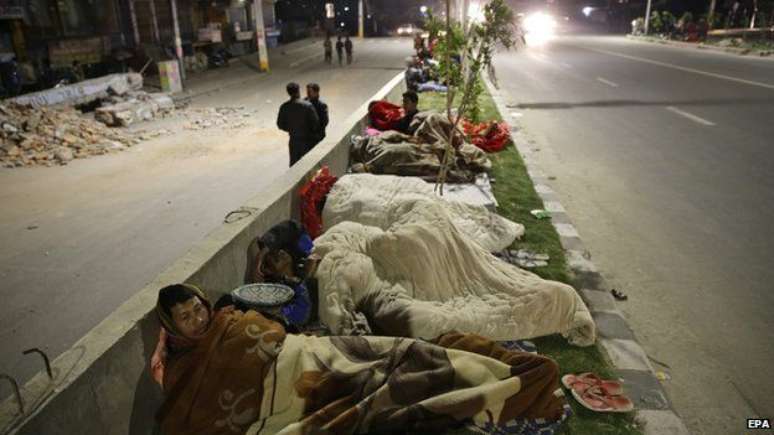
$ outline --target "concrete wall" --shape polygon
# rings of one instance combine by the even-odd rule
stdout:
[[[213,298],[242,284],[246,273],[248,245],[278,221],[299,215],[298,189],[321,165],[328,165],[334,174],[342,175],[348,166],[351,135],[363,132],[367,110],[367,101],[340,126],[329,130],[329,137],[286,173],[243,206],[253,214],[236,222],[220,226],[157,277],[53,362],[55,380],[50,383],[44,371],[40,373],[23,387],[27,413],[36,408],[24,421],[19,417],[14,399],[10,398],[0,406],[0,428],[14,427],[12,434],[38,435],[77,434],[111,435],[116,434],[156,434],[154,415],[162,400],[160,389],[149,376],[148,362],[157,342],[159,326],[154,310],[158,289],[171,283],[186,282],[197,284]],[[397,102],[405,87],[402,72],[369,100],[386,98]]]

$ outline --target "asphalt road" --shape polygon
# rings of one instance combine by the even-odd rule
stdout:
[[[664,385],[693,434],[741,433],[749,416],[774,417],[774,379],[771,375],[774,360],[774,176],[774,61],[636,42],[616,37],[564,37],[543,46],[497,56],[496,66],[500,82],[514,103],[512,115],[520,119],[533,142],[545,173],[556,177],[553,185],[595,260],[612,286],[629,294],[629,301],[619,303],[656,367],[672,377]]]
[[[221,224],[225,215],[255,195],[288,167],[287,136],[275,128],[277,108],[286,99],[285,84],[292,79],[300,83],[319,82],[323,99],[330,105],[329,135],[349,126],[339,124],[404,67],[404,58],[411,54],[412,45],[409,39],[386,39],[355,41],[355,63],[344,68],[322,64],[322,45],[298,44],[271,52],[271,74],[258,74],[241,64],[207,72],[193,80],[194,90],[214,90],[193,100],[192,107],[242,106],[259,112],[249,119],[250,126],[236,130],[214,129],[202,131],[184,130],[180,119],[174,118],[139,126],[144,129],[169,128],[174,134],[146,142],[122,153],[74,161],[66,167],[0,169],[0,372],[12,375],[22,382],[44,367],[34,356],[22,356],[21,351],[35,346],[44,349],[53,358],[65,350],[209,232]],[[2,388],[2,398],[10,395],[10,389]]]

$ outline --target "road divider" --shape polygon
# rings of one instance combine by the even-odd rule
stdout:
[[[257,187],[256,195],[244,203],[243,209],[256,210],[249,217],[219,226],[191,248],[71,347],[51,362],[51,372],[41,371],[20,389],[26,412],[20,413],[14,396],[0,402],[0,433],[5,435],[80,434],[150,434],[159,432],[154,416],[163,402],[162,391],[151,377],[147,366],[157,344],[160,325],[155,311],[158,289],[171,283],[192,283],[209,292],[210,299],[215,300],[223,293],[243,284],[249,266],[247,252],[257,236],[264,233],[276,223],[290,218],[299,219],[300,207],[298,189],[324,165],[337,175],[344,174],[348,168],[352,135],[361,134],[368,123],[368,103],[373,100],[398,100],[405,89],[405,77],[401,71],[375,94],[364,99],[364,103],[343,122],[333,127],[326,138],[293,166],[267,186]]]

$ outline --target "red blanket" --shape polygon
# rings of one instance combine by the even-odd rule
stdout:
[[[404,115],[404,111],[400,106],[384,101],[375,101],[369,108],[369,116],[371,120],[371,125],[375,128],[382,131],[393,130],[397,127],[397,124]]]
[[[300,189],[302,222],[307,232],[313,240],[322,233],[322,211],[325,199],[332,187],[337,181],[337,177],[331,175],[328,166],[323,166],[310,181],[309,181]]]
[[[487,152],[498,152],[504,149],[510,138],[510,126],[505,122],[486,122],[475,124],[465,120],[463,122],[463,128],[465,132],[470,138],[471,143]]]

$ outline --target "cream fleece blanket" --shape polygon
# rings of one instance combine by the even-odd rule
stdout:
[[[560,332],[573,344],[584,346],[595,342],[595,325],[587,308],[573,288],[562,283],[544,280],[536,275],[499,260],[457,227],[449,207],[438,201],[410,201],[401,205],[400,213],[390,217],[391,224],[384,229],[353,222],[342,222],[332,227],[315,241],[315,252],[323,256],[317,272],[320,296],[320,318],[337,334],[345,335],[357,332],[358,312],[365,313],[374,332],[380,334],[431,339],[452,330],[478,334],[497,340],[531,338]]]
[[[406,177],[387,175],[349,174],[337,181],[328,195],[323,212],[324,231],[342,222],[350,221],[380,228],[386,230],[418,202],[431,202],[444,209],[457,229],[470,239],[476,242],[489,252],[496,252],[505,249],[524,234],[524,226],[511,221],[491,212],[484,207],[444,199],[434,192],[433,185],[415,177]]]

